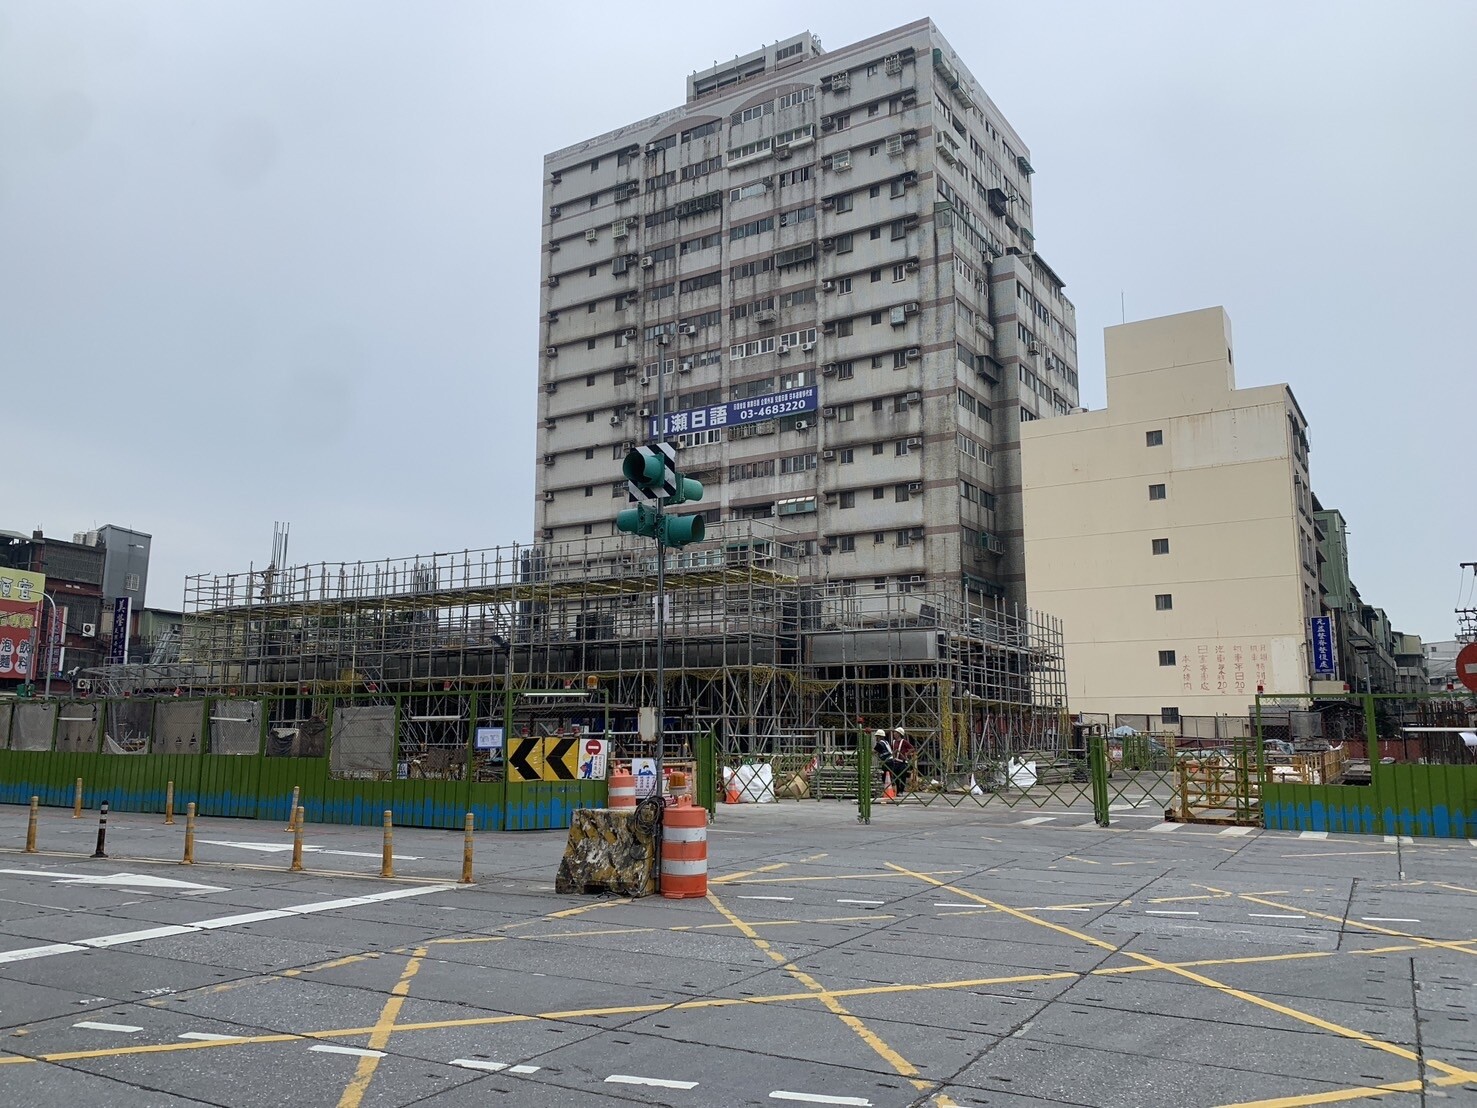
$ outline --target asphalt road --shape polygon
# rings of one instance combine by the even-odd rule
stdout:
[[[178,866],[183,829],[148,816],[113,816],[107,861],[89,859],[96,819],[43,811],[38,855],[22,855],[26,810],[0,806],[0,1104],[141,1106],[666,1105],[1073,1105],[1124,1107],[1477,1104],[1477,848],[1466,842],[1419,842],[1165,825],[1146,812],[1126,812],[1105,832],[1080,810],[877,808],[868,827],[844,804],[808,802],[723,809],[710,837],[711,895],[706,901],[621,900],[553,894],[563,832],[479,835],[475,885],[458,887],[461,835],[397,830],[395,879],[379,879],[379,829],[309,826],[306,874],[287,873],[289,838],[277,824],[202,820],[195,867]]]

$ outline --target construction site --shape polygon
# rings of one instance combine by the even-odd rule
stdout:
[[[653,546],[620,538],[588,539],[356,562],[267,567],[187,578],[180,660],[158,675],[141,668],[120,678],[192,694],[272,697],[287,710],[311,714],[316,698],[513,691],[596,695],[606,707],[605,724],[616,740],[634,743],[639,709],[657,702],[657,561]],[[939,738],[946,749],[1040,747],[1067,733],[1061,629],[1054,620],[938,584],[874,589],[827,581],[788,533],[760,519],[714,524],[704,542],[667,555],[664,610],[666,735],[668,747],[679,750],[693,735],[712,733],[725,756],[774,755],[854,748],[858,727],[900,727]],[[465,747],[469,739],[464,722],[439,729],[439,742]]]

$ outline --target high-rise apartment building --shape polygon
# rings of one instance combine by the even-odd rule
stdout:
[[[618,465],[630,446],[660,437],[677,441],[682,470],[704,481],[709,519],[775,517],[824,576],[870,588],[961,580],[978,593],[1024,601],[1018,436],[1020,422],[1068,412],[1078,404],[1075,316],[1061,281],[1035,250],[1030,157],[1024,144],[930,20],[923,20],[830,52],[807,32],[690,77],[682,106],[551,154],[545,158],[537,497],[537,525],[546,541],[609,534],[627,496]]]
[[[1069,700],[1074,710],[1138,718],[1137,727],[1175,730],[1184,716],[1246,716],[1258,692],[1308,694],[1312,669],[1308,618],[1320,615],[1318,547],[1309,479],[1307,423],[1289,386],[1236,387],[1229,319],[1219,307],[1106,329],[1107,408],[1026,428],[1022,446],[1031,602],[1064,620]]]

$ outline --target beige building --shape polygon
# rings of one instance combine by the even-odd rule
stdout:
[[[829,51],[807,32],[689,76],[683,104],[545,157],[536,519],[545,542],[611,535],[616,512],[628,505],[619,462],[630,447],[660,437],[677,443],[681,469],[705,483],[708,520],[774,519],[794,536],[794,551],[820,575],[852,589],[879,590],[961,583],[973,595],[1024,601],[1017,432],[1024,421],[1064,414],[1077,404],[1075,313],[1058,276],[1036,251],[1030,151],[932,22],[923,20]]]
[[[1260,685],[1269,694],[1309,691],[1308,618],[1318,614],[1317,548],[1309,483],[1307,422],[1287,385],[1236,389],[1229,318],[1220,307],[1108,328],[1105,334],[1108,408],[1021,427],[1026,570],[1031,604],[1063,619],[1070,704],[1074,711],[1129,716],[1122,722],[1174,731],[1183,716],[1245,716]]]

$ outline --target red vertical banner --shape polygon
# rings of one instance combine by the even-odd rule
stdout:
[[[0,680],[29,681],[34,677],[35,668],[33,653],[38,644],[38,634],[45,582],[44,574],[0,567]]]

